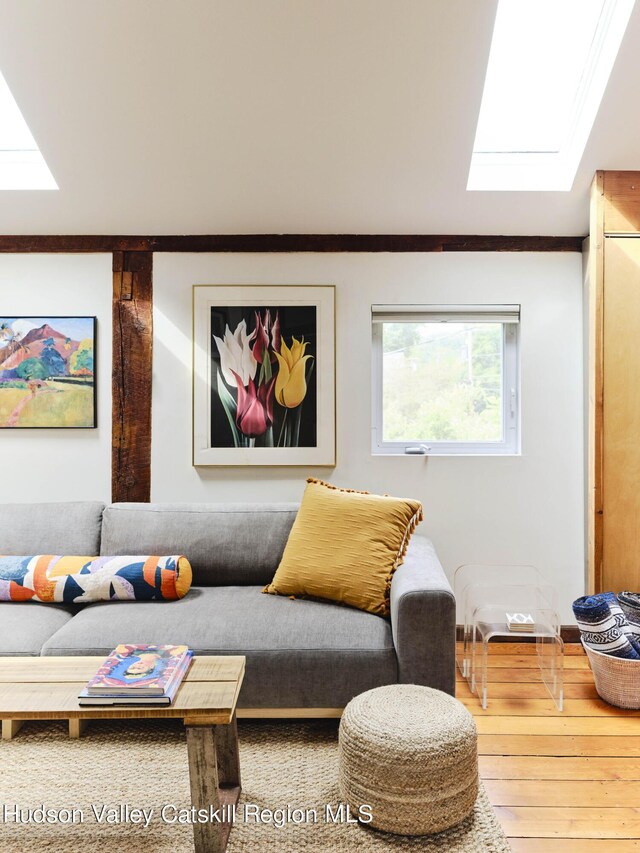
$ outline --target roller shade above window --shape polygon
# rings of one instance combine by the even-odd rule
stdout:
[[[377,323],[419,323],[423,322],[460,323],[470,322],[477,323],[494,323],[515,324],[519,323],[520,315],[520,305],[515,304],[503,305],[411,305],[372,305],[372,322]]]

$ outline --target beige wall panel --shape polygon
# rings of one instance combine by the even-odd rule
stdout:
[[[604,394],[603,417],[604,466],[603,475],[604,519],[603,542],[603,586],[604,590],[640,589],[640,237],[614,237],[605,239],[604,332]]]

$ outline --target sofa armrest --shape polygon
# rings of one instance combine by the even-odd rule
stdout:
[[[403,683],[422,684],[455,695],[455,665],[456,611],[453,593],[431,542],[426,538],[414,535],[407,549],[404,562],[396,571],[392,579],[390,595],[392,633],[398,662],[398,682]]]

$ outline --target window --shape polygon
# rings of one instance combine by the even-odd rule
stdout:
[[[467,188],[471,190],[570,190],[592,127],[634,5],[634,0],[499,0]]]
[[[5,80],[0,73],[0,190],[54,190],[59,189],[35,141]]]
[[[372,310],[373,357],[373,407],[372,452],[378,454],[434,455],[477,454],[517,454],[519,450],[518,327],[520,310],[518,305],[468,306],[373,305]]]

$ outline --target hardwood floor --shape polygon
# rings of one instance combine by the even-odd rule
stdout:
[[[565,646],[565,711],[559,714],[540,679],[532,643],[497,644],[491,645],[488,706],[484,712],[458,671],[457,696],[475,716],[478,728],[480,774],[514,853],[627,853],[640,850],[640,711],[625,711],[608,706],[596,694],[586,656],[579,644]]]

